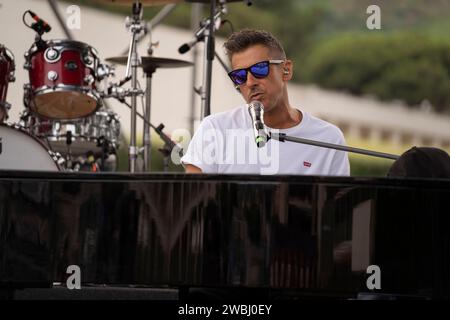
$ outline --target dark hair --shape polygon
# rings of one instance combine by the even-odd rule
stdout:
[[[256,45],[262,45],[277,53],[282,56],[277,58],[285,59],[286,55],[284,50],[279,41],[270,33],[266,31],[262,30],[244,29],[233,33],[231,35],[224,44],[225,49],[228,56],[231,61],[233,54],[243,51],[251,46]]]
[[[402,154],[393,164],[389,170],[387,175],[390,177],[408,177],[431,178],[450,178],[450,156],[444,150],[430,147],[413,147]]]

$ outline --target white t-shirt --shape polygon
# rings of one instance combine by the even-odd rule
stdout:
[[[280,174],[349,176],[350,170],[347,152],[321,147],[286,141],[282,143],[271,138],[264,147],[258,148],[254,140],[254,134],[252,128],[252,121],[246,105],[227,111],[205,117],[193,137],[185,154],[181,159],[183,164],[191,164],[200,168],[203,173],[248,174]],[[266,131],[284,133],[290,136],[336,144],[345,145],[345,140],[341,130],[334,125],[303,112],[303,118],[299,125],[286,129],[274,129],[266,127]]]

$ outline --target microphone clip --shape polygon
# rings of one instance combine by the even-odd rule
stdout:
[[[48,25],[44,24],[41,19],[41,21],[36,22],[31,25],[31,29],[32,29],[38,33],[41,37],[44,33],[51,31],[48,29]]]
[[[40,17],[30,10],[26,10],[28,11],[25,11],[22,17],[23,23],[28,27],[33,30],[38,34],[39,38],[45,33],[47,33],[51,31],[51,27],[47,22],[40,18]],[[31,25],[29,24],[25,21],[25,16],[28,14],[35,21]]]

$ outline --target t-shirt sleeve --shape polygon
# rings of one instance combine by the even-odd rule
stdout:
[[[350,166],[348,156],[348,152],[343,151],[339,150],[336,150],[332,161],[331,170],[330,175],[337,176],[350,176]],[[344,137],[341,131],[339,129],[339,140],[338,144],[346,146],[346,142]]]
[[[209,117],[206,117],[201,123],[190,142],[187,151],[180,160],[184,167],[187,164],[191,164],[201,169],[203,173],[218,173],[218,165],[215,158],[216,146],[216,140],[211,138],[216,131]]]

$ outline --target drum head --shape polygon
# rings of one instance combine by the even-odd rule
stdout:
[[[0,125],[0,170],[15,170],[38,171],[59,171],[59,167],[50,154],[48,149],[38,140],[27,133],[21,130],[4,125]]]
[[[40,93],[36,95],[31,105],[31,109],[38,114],[51,119],[63,119],[67,120],[79,118],[87,116],[94,112],[98,106],[98,102],[96,98],[89,94],[77,91],[52,91]]]

